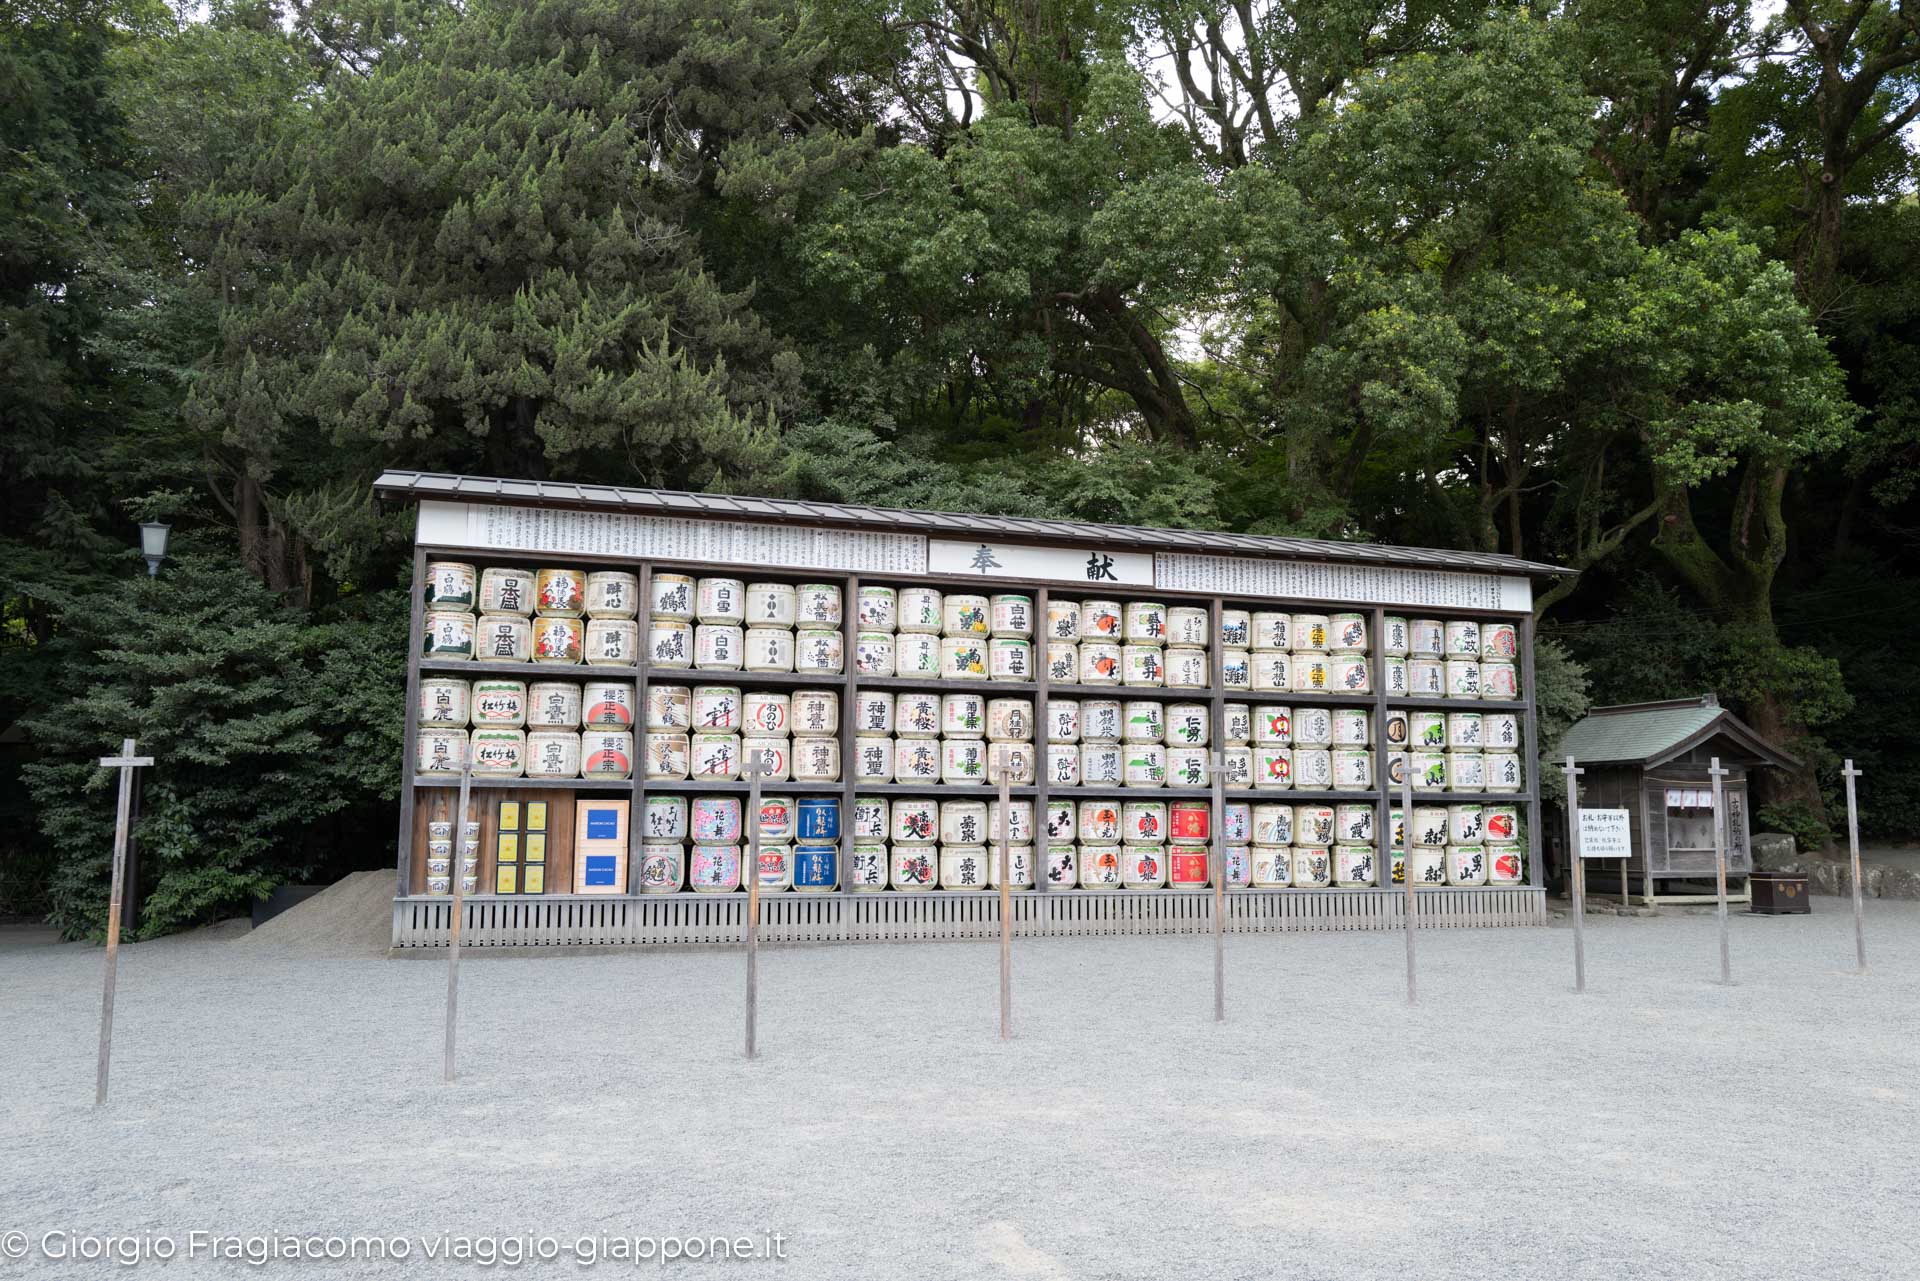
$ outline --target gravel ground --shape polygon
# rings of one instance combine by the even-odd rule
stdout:
[[[164,1275],[449,1276],[493,1270],[426,1260],[424,1241],[452,1235],[786,1234],[786,1262],[671,1263],[672,1276],[1241,1278],[1913,1278],[1920,1221],[1920,903],[1870,903],[1871,975],[1854,976],[1851,919],[1842,900],[1817,899],[1813,918],[1733,917],[1734,988],[1720,987],[1711,914],[1590,920],[1588,995],[1572,994],[1570,928],[1429,932],[1420,939],[1422,1004],[1404,1005],[1401,938],[1390,933],[1229,938],[1229,1022],[1212,1024],[1208,939],[1039,940],[1016,944],[1016,1040],[995,1037],[997,948],[971,944],[766,949],[762,956],[761,1059],[740,1057],[742,957],[724,952],[468,958],[462,966],[461,1080],[439,1083],[445,964],[323,955],[209,938],[127,948],[122,957],[111,1107],[90,1108],[101,954],[78,944],[6,951],[0,1066],[0,1230],[144,1233],[327,1233],[411,1236],[408,1262],[143,1265]],[[0,1276],[101,1276],[105,1267],[33,1258],[0,1264]],[[516,1273],[580,1273],[567,1258]]]

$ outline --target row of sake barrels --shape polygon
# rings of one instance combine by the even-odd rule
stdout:
[[[938,636],[922,633],[899,634],[862,632],[855,636],[854,669],[861,676],[1024,682],[1034,680],[1034,645],[1030,640],[1006,637]]]
[[[647,650],[649,666],[662,670],[698,670],[837,675],[842,671],[845,659],[843,634],[837,627],[821,626],[788,627],[762,624],[744,627],[728,624],[696,624],[675,620],[652,619],[648,621]]]
[[[1482,699],[1488,701],[1512,701],[1518,697],[1518,673],[1515,661],[1499,659],[1450,658],[1443,659],[1388,659],[1386,665],[1386,691],[1389,695],[1416,698]]]
[[[1463,711],[1451,712],[1393,709],[1388,713],[1386,734],[1389,745],[1421,751],[1518,751],[1522,750],[1524,726],[1519,713],[1507,711]]]
[[[587,571],[576,568],[556,567],[533,570],[514,567],[490,567],[478,573],[474,564],[455,561],[431,561],[427,564],[424,603],[430,611],[549,617],[636,619],[639,608],[639,580],[636,574],[616,570]]]
[[[753,582],[722,576],[699,577],[655,572],[650,579],[648,617],[653,620],[737,627],[816,628],[839,628],[843,621],[842,593],[838,585],[822,583]]]
[[[631,731],[497,728],[450,729],[423,725],[416,735],[415,771],[421,775],[456,775],[469,763],[475,776],[502,777],[625,779],[632,776],[634,737]]]
[[[424,675],[419,684],[415,722],[423,729],[456,729],[468,726],[499,729],[576,730],[583,728],[627,729],[633,727],[635,686],[632,681],[530,682],[507,678],[470,680]]]
[[[633,666],[640,651],[638,624],[626,619],[561,616],[528,618],[520,615],[488,614],[435,610],[424,615],[422,658],[438,661],[528,662],[558,666]]]

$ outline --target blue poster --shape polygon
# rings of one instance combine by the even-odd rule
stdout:
[[[611,887],[616,886],[617,854],[588,854],[585,859],[582,882],[583,886],[590,887],[602,886]]]
[[[617,839],[618,835],[619,809],[611,808],[604,809],[588,808],[586,839]]]

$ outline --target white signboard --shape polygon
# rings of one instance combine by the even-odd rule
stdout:
[[[1243,596],[1402,606],[1413,610],[1423,606],[1520,612],[1532,609],[1530,584],[1525,578],[1484,573],[1182,553],[1156,554],[1156,585],[1162,588]]]
[[[1000,542],[930,539],[928,545],[928,572],[937,575],[1074,581],[1092,587],[1101,583],[1150,587],[1155,586],[1155,557],[1147,553],[1033,546]]]
[[[1578,811],[1579,854],[1585,859],[1626,859],[1631,857],[1631,825],[1629,812],[1625,809],[1595,809],[1582,807]]]

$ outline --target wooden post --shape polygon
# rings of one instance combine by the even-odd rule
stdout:
[[[1585,773],[1569,755],[1562,766],[1566,781],[1566,804],[1567,808],[1571,888],[1574,920],[1576,992],[1583,993],[1585,989],[1584,969],[1584,871],[1578,827],[1578,777]]]
[[[136,740],[125,738],[118,757],[101,758],[100,766],[120,769],[115,842],[112,865],[106,939],[103,997],[96,1075],[96,1107],[103,1106],[108,1094],[112,1026],[117,982],[117,955],[125,881],[127,850],[130,839],[134,769],[153,764],[153,757],[135,757]]]
[[[745,1057],[752,1060],[756,1055],[757,985],[757,949],[760,912],[760,880],[758,863],[761,845],[760,816],[762,778],[767,770],[763,752],[756,751],[743,762],[749,782],[749,791],[746,820],[749,825],[748,857],[748,908],[745,940],[747,961],[745,1023]]]
[[[1000,968],[999,989],[1000,1037],[1003,1041],[1011,1038],[1011,961],[1010,806],[1010,769],[1003,764],[997,772],[1000,810],[999,888],[1000,936]]]
[[[1405,890],[1404,919],[1407,1001],[1410,1006],[1417,1004],[1416,963],[1416,882],[1412,865],[1414,822],[1414,798],[1411,761],[1411,736],[1409,732],[1409,765],[1401,780],[1403,876]],[[1387,834],[1387,878],[1390,886],[1391,846],[1390,814]]]
[[[464,876],[467,822],[471,791],[471,749],[463,759],[457,809],[454,816],[454,856],[450,861],[451,914],[449,940],[449,959],[444,1050],[443,1080],[450,1083],[455,1079],[458,967],[464,915]],[[475,866],[477,875],[480,861],[477,840]]]
[[[1213,797],[1212,832],[1213,860],[1212,873],[1214,893],[1213,900],[1214,972],[1214,1017],[1216,1022],[1224,1022],[1224,947],[1225,887],[1227,875],[1224,786],[1225,754],[1217,747],[1209,756]],[[1213,732],[1216,737],[1225,726],[1216,723]]]
[[[1864,941],[1862,872],[1858,836],[1855,779],[1863,773],[1854,766],[1853,760],[1848,758],[1842,772],[1846,789],[1853,906],[1856,926],[1856,944],[1858,972],[1864,974],[1868,970]]]
[[[1709,770],[1712,786],[1714,847],[1715,851],[1717,911],[1722,984],[1731,984],[1725,840],[1723,778],[1730,772],[1721,766],[1720,758],[1716,756],[1711,759]]]

